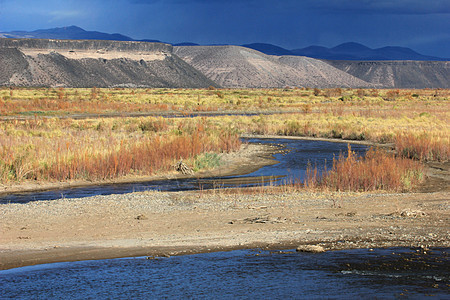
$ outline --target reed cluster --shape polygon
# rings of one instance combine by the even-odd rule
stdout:
[[[423,166],[420,162],[397,156],[382,149],[370,148],[367,152],[364,157],[358,157],[351,149],[350,144],[346,155],[342,154],[337,158],[333,159],[333,164],[331,170],[326,170],[319,176],[316,168],[309,167],[303,185],[307,189],[313,190],[318,189],[322,189],[334,191],[373,191],[377,190],[400,191],[406,191],[410,190],[424,179]]]
[[[201,153],[217,153],[237,150],[241,143],[238,134],[224,129],[206,125],[207,120],[199,118],[186,120],[178,119],[164,120],[166,119],[149,117],[132,119],[76,120],[43,119],[19,121],[18,120],[3,122],[0,127],[0,182],[19,181],[26,179],[39,180],[62,181],[75,179],[94,180],[101,180],[117,178],[128,175],[148,175],[169,171],[177,160],[183,159],[193,166]]]
[[[447,161],[450,157],[450,135],[442,136],[438,136],[424,132],[417,134],[409,133],[400,133],[395,138],[395,149],[400,155],[404,157],[422,161]]]

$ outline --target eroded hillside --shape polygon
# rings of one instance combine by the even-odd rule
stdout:
[[[237,46],[180,46],[175,48],[174,52],[188,63],[206,75],[207,77],[223,87],[232,88],[280,88],[288,86],[295,87],[300,87],[304,86],[313,87],[373,87],[375,86],[346,73],[319,60],[305,57],[285,56],[272,56],[264,54],[255,50]]]
[[[341,61],[333,60],[327,61],[329,64],[365,81],[375,84],[380,85],[385,88],[450,88],[450,61]]]
[[[37,86],[94,87],[173,87],[194,88],[207,87],[216,84],[175,55],[171,45],[159,43],[102,41],[83,40],[79,41],[69,40],[4,39],[0,39],[0,85],[17,86]]]
[[[252,49],[238,46],[173,46],[168,44],[130,41],[16,39],[0,38],[0,86],[98,87],[138,87],[161,88],[203,88],[211,86],[230,88],[265,88],[308,87],[329,88],[338,87],[361,88],[450,88],[450,65],[448,61],[327,61],[301,56],[281,56],[267,55]]]

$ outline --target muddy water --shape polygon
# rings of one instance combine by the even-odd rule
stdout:
[[[179,179],[169,179],[135,183],[114,184],[56,190],[42,192],[28,193],[18,193],[0,197],[0,203],[25,203],[30,201],[51,200],[65,198],[78,198],[99,195],[121,194],[139,191],[153,190],[166,191],[177,191],[218,188],[227,187],[242,187],[255,186],[263,184],[277,184],[295,181],[304,179],[308,165],[316,166],[319,171],[324,169],[326,164],[327,168],[331,167],[333,158],[347,151],[347,144],[322,141],[277,139],[247,139],[245,142],[277,145],[283,149],[282,153],[275,154],[274,159],[279,163],[272,165],[263,167],[255,172],[238,176],[204,178],[200,179],[195,178]],[[368,147],[363,145],[353,144],[351,149],[362,156]]]

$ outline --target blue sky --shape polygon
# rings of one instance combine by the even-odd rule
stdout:
[[[75,25],[85,29],[113,33],[120,33],[138,39],[154,39],[175,43],[188,41],[203,44],[240,44],[258,42],[272,43],[289,49],[300,48],[311,45],[334,46],[344,42],[352,41],[361,43],[373,48],[390,45],[409,47],[424,54],[446,57],[450,57],[450,0],[275,0],[108,0],[0,0],[0,31],[25,30],[32,30]]]

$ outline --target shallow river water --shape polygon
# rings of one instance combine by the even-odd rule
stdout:
[[[370,249],[335,251],[315,254],[284,251],[242,250],[151,259],[145,257],[49,264],[0,271],[0,284],[1,298],[34,299],[132,299],[139,298],[152,299],[156,298],[187,299],[318,299],[359,299],[419,299],[432,296],[442,300],[450,297],[449,285],[450,276],[448,272],[449,260],[449,249],[434,249],[425,255],[417,249],[402,248]]]
[[[449,249],[434,249],[426,254],[418,249],[400,248],[368,249],[337,251],[314,254],[289,251],[242,250],[151,259],[145,257],[47,264],[0,271],[0,299],[98,299],[136,298],[241,299],[253,298],[274,299],[291,298],[295,299],[336,298],[345,299],[362,298],[395,299],[399,298],[418,299],[425,297],[450,299]],[[346,144],[316,141],[252,139],[248,142],[283,144],[287,151],[274,156],[279,163],[239,177],[280,176],[278,182],[295,179],[303,179],[308,162],[322,170],[326,159],[329,168],[334,157],[348,148]],[[66,197],[83,197],[101,194],[125,193],[147,189],[168,190],[186,190],[199,188],[199,182],[195,179],[112,185],[30,194],[14,195],[0,199],[0,203],[55,199]],[[366,146],[352,145],[352,149],[361,155],[366,150]],[[209,188],[206,178],[203,188]],[[215,183],[219,178],[211,178]]]
[[[313,166],[317,166],[318,170],[322,170],[326,162],[328,168],[331,168],[333,157],[338,157],[340,152],[345,153],[347,150],[347,144],[321,141],[279,139],[248,139],[244,142],[255,143],[275,144],[282,147],[286,150],[273,156],[279,163],[264,167],[252,173],[239,176],[218,177],[197,179],[198,178],[178,179],[171,179],[134,183],[100,185],[96,186],[30,193],[17,193],[5,196],[0,196],[0,203],[23,203],[31,201],[48,200],[67,198],[78,198],[99,195],[121,194],[148,190],[171,191],[177,191],[201,189],[208,189],[218,187],[249,186],[261,185],[263,182],[267,184],[269,179],[274,176],[278,179],[272,180],[272,184],[277,184],[294,180],[303,180],[309,163]],[[368,146],[352,144],[352,150],[361,156],[366,150]]]

